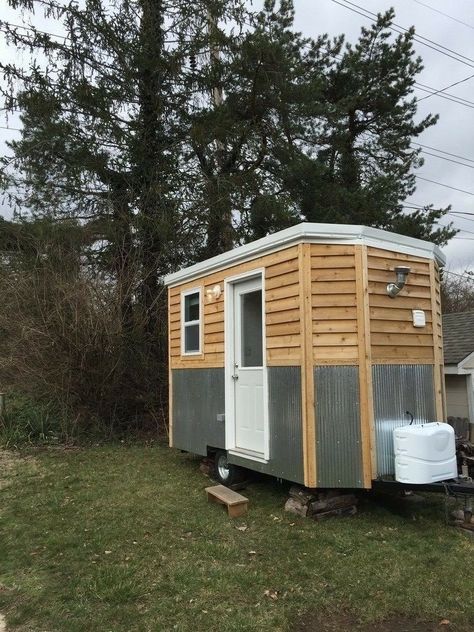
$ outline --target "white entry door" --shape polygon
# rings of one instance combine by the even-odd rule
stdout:
[[[235,450],[259,457],[263,457],[265,450],[264,392],[263,303],[262,279],[258,277],[233,284],[233,330],[234,334],[232,375],[234,394],[234,406]]]

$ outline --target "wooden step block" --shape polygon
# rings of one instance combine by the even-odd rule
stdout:
[[[218,485],[204,489],[206,490],[208,502],[213,502],[227,506],[228,514],[231,518],[242,516],[248,511],[248,499],[240,494],[222,485]]]

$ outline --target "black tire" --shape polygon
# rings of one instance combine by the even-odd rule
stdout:
[[[228,487],[245,480],[245,470],[242,468],[236,465],[228,463],[227,456],[227,452],[224,450],[217,450],[214,459],[214,477],[216,481],[223,485]]]

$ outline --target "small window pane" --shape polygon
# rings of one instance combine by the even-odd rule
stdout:
[[[199,320],[199,293],[193,293],[195,294],[186,295],[184,301],[185,299],[185,310],[184,318],[185,322],[187,322]]]
[[[259,367],[263,365],[262,332],[262,290],[251,292],[241,295],[241,316],[242,320],[241,343],[241,361],[243,367]]]
[[[198,352],[200,348],[199,339],[199,324],[194,325],[189,325],[185,327],[185,352]]]

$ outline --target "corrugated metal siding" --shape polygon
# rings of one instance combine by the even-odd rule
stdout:
[[[377,476],[393,475],[395,470],[394,462],[393,431],[396,427],[406,425],[411,419],[404,412],[409,410],[415,417],[415,423],[420,422],[432,421],[436,419],[435,398],[433,374],[433,366],[428,364],[422,365],[384,365],[373,365],[373,383],[374,405],[377,457]]]
[[[359,399],[359,379],[357,366],[320,366],[314,368],[316,412],[316,438],[317,478],[318,486],[335,488],[350,487],[363,487],[362,456]]]
[[[268,367],[270,457],[267,463],[250,462],[235,455],[228,457],[231,462],[251,469],[287,480],[304,484],[302,433],[301,385],[301,367]]]
[[[176,448],[186,450],[196,454],[206,455],[208,446],[225,448],[225,422],[216,420],[217,414],[225,413],[224,378],[224,369],[216,368],[208,369],[176,369],[172,370],[173,390],[173,444]],[[253,462],[234,456],[229,456],[229,461],[257,471],[295,482],[304,483],[302,436],[301,385],[301,367],[268,367],[270,445],[270,460],[266,463]]]
[[[195,369],[173,369],[172,374],[173,406],[173,446],[180,449],[203,455],[207,455],[207,446],[225,448],[225,422],[216,420],[217,414],[224,414],[225,410],[224,379],[224,368],[197,368]]]

